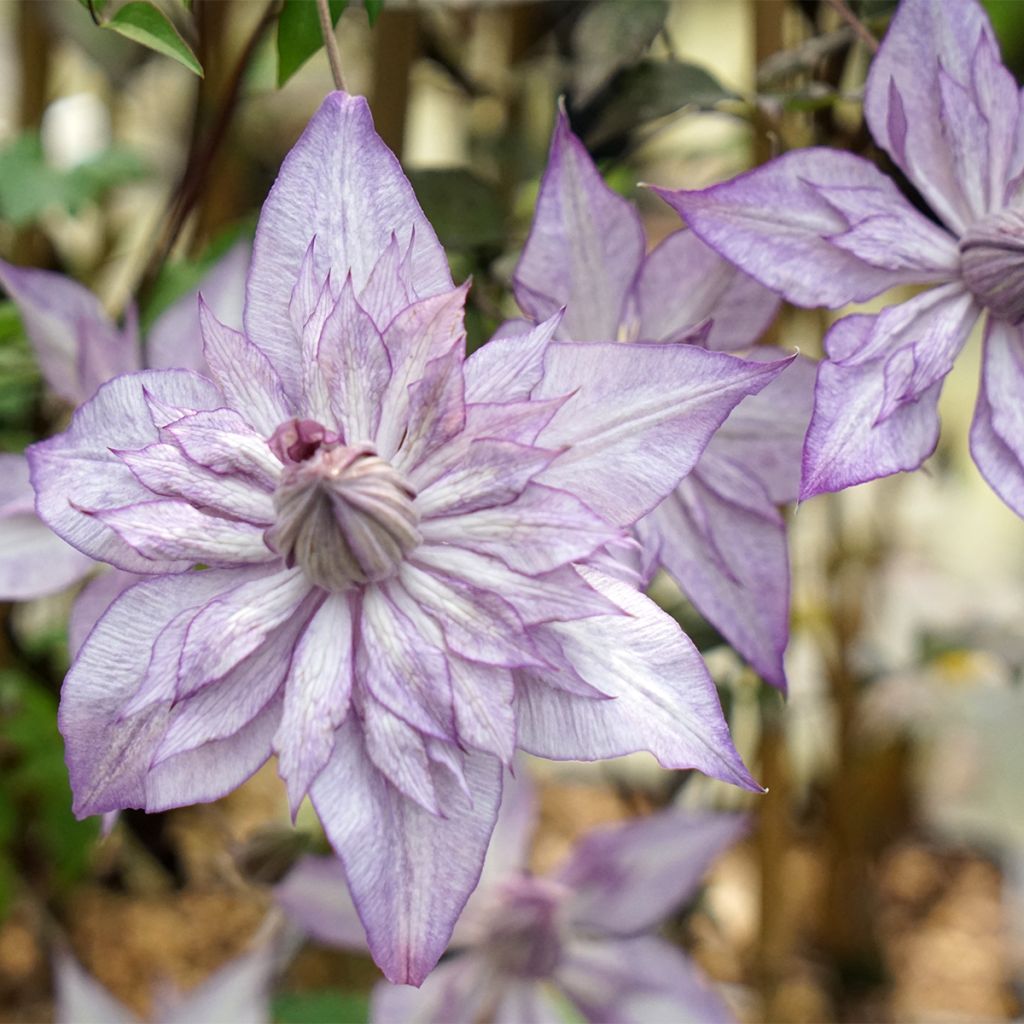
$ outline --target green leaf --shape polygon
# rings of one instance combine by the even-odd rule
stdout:
[[[445,248],[463,249],[489,245],[499,245],[503,242],[505,229],[503,208],[494,189],[467,170],[459,168],[410,171],[409,177],[421,205]]]
[[[134,0],[118,10],[110,20],[104,23],[102,27],[110,29],[157,52],[176,60],[202,78],[204,73],[196,56],[174,26],[160,10],[144,0]]]
[[[338,990],[321,990],[306,992],[287,992],[278,994],[273,1000],[273,1020],[279,1024],[366,1024],[369,1012],[369,1001],[367,996]]]
[[[323,46],[323,40],[316,0],[284,0],[278,23],[277,41],[278,63],[278,87],[283,86],[301,66]],[[328,6],[331,16],[332,24],[336,24],[347,4],[347,0],[329,0]]]
[[[367,14],[369,23],[371,27],[375,24],[384,6],[384,0],[364,0],[364,4]]]

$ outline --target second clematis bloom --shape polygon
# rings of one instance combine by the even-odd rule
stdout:
[[[835,323],[825,340],[827,358],[819,368],[814,413],[803,452],[803,498],[917,467],[935,448],[939,433],[937,402],[942,383],[979,317],[987,313],[981,386],[971,433],[972,457],[991,486],[1012,509],[1024,516],[1024,427],[1020,400],[1024,384],[1024,102],[1013,76],[1000,62],[998,45],[984,11],[975,0],[903,0],[867,76],[864,111],[871,133],[932,208],[935,221],[921,214],[871,162],[851,154],[823,149],[796,150],[728,183],[700,192],[663,192],[699,236],[742,269],[798,305],[838,307],[871,298],[898,284],[921,284],[928,290],[877,314],[848,316]]]
[[[515,294],[523,311],[540,321],[565,308],[556,336],[575,340],[689,344],[717,351],[749,349],[774,317],[779,304],[776,295],[725,261],[687,229],[674,232],[646,255],[643,225],[635,207],[607,187],[563,112],[559,115],[529,237],[514,275]],[[659,564],[670,573],[697,608],[771,685],[785,689],[783,657],[789,634],[789,571],[785,521],[777,506],[797,499],[801,448],[811,411],[814,365],[802,358],[757,396],[744,399],[715,434],[694,469],[664,501],[635,525],[643,550],[642,580],[646,583]],[[750,352],[748,358],[780,358],[780,351],[764,347]]]
[[[78,815],[138,806],[152,811],[219,798],[276,754],[294,810],[308,794],[342,862],[374,956],[390,980],[419,984],[443,952],[458,914],[477,880],[499,803],[502,767],[517,748],[558,759],[593,759],[649,749],[668,768],[692,767],[748,788],[757,788],[732,745],[712,681],[692,644],[654,603],[602,569],[604,554],[688,472],[737,402],[767,385],[789,362],[754,362],[691,347],[574,345],[552,341],[558,317],[519,337],[493,341],[465,360],[464,288],[454,288],[443,252],[396,160],[376,135],[365,101],[338,92],[327,98],[286,160],[261,213],[248,280],[243,335],[201,311],[208,375],[172,370],[126,375],[106,384],[76,415],[68,431],[29,450],[40,514],[65,540],[91,556],[151,578],[128,590],[99,621],[73,664],[63,689],[60,722]]]

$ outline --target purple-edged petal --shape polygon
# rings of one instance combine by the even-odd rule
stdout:
[[[743,816],[667,810],[625,824],[591,831],[575,846],[568,861],[553,876],[572,891],[565,906],[570,927],[586,934],[628,936],[652,929],[693,895],[700,881],[714,860],[745,833],[748,823]]]
[[[585,502],[594,512],[615,525],[630,525],[657,505],[694,466],[713,434],[741,399],[759,391],[787,367],[789,360],[766,363],[748,361],[686,345],[632,344],[582,345],[555,343],[548,349],[544,379],[534,392],[540,398],[575,392],[538,437],[538,445],[568,449],[538,476],[538,482],[570,492]]]
[[[1007,199],[1006,186],[1020,173],[1022,152],[1017,144],[1020,130],[1020,98],[1011,74],[1000,64],[998,44],[981,5],[970,0],[937,3],[926,0],[903,0],[871,65],[865,92],[865,115],[874,137],[910,178],[943,220],[959,234],[979,215],[1002,206]]]
[[[577,940],[568,947],[557,971],[557,982],[588,1020],[614,1021],[618,1024],[647,1024],[652,1021],[671,1021],[675,1024],[733,1024],[736,1018],[720,995],[677,948],[658,938],[640,937],[614,941]]]
[[[608,189],[581,142],[572,133],[564,109],[559,114],[529,236],[512,280],[519,307],[536,320],[541,321],[566,308],[560,336],[580,341],[615,341],[624,311],[626,297],[644,256],[645,240],[639,215],[628,201]]]
[[[367,948],[366,935],[351,898],[343,866],[336,857],[307,856],[299,860],[284,879],[274,888],[274,898],[294,922],[320,942],[343,949],[364,953]]]
[[[635,327],[629,327],[640,341],[674,341],[684,338],[705,320],[712,320],[705,346],[713,350],[728,351],[752,345],[773,319],[779,307],[779,299],[774,293],[721,257],[691,231],[683,229],[667,237],[646,257],[633,289]]]
[[[153,572],[154,563],[137,554],[100,520],[78,509],[101,510],[151,500],[153,495],[111,449],[137,449],[159,440],[146,398],[147,392],[164,402],[194,410],[215,408],[224,403],[212,383],[188,371],[149,371],[115,379],[99,389],[95,397],[77,411],[67,432],[30,447],[28,454],[40,517],[62,538],[86,554],[130,571]]]
[[[457,657],[450,657],[448,665],[451,679],[456,732],[462,745],[492,754],[506,764],[510,763],[514,754],[515,742],[514,686],[511,672],[504,668],[477,663]]]
[[[77,405],[91,396],[98,386],[113,377],[139,368],[138,337],[130,321],[122,332],[115,326],[97,298],[89,291],[71,279],[53,272],[17,267],[0,261],[0,284],[17,306],[24,326],[47,382],[58,394]]]
[[[559,330],[564,315],[561,309],[537,326],[521,321],[513,322],[517,329],[498,333],[486,344],[475,351],[465,362],[466,400],[474,403],[507,402],[527,399],[544,374],[544,358],[548,346]]]
[[[287,783],[292,811],[296,812],[312,781],[327,762],[333,749],[335,730],[348,713],[352,684],[352,607],[348,595],[338,594],[328,597],[314,615],[296,647],[286,683],[281,727],[274,741],[279,760],[279,771]]]
[[[916,469],[936,446],[939,428],[936,405],[942,382],[980,313],[970,294],[953,285],[923,293],[916,298],[872,316],[848,316],[833,326],[825,340],[830,359],[819,365],[815,396],[815,407],[805,443],[801,497],[806,498],[901,471]]]
[[[58,721],[64,740],[76,815],[86,816],[127,807],[147,807],[147,769],[167,724],[167,703],[157,704],[136,715],[122,716],[122,709],[147,676],[155,640],[175,616],[200,607],[253,575],[247,570],[210,570],[146,580],[129,589],[111,605],[87,638],[64,683]],[[214,778],[234,773],[226,761],[214,774]]]
[[[255,239],[247,290],[245,321],[247,335],[265,353],[278,372],[286,390],[294,399],[299,395],[300,375],[297,342],[288,312],[291,294],[311,238],[317,237],[315,270],[320,281],[329,273],[341,283],[350,272],[357,292],[364,287],[380,255],[385,252],[394,234],[402,246],[412,243],[407,265],[412,287],[420,299],[452,288],[446,257],[398,162],[377,135],[365,100],[338,92],[328,95],[283,163],[276,182],[263,207]]]
[[[1003,501],[1019,515],[1024,516],[1024,406],[1020,397],[1024,394],[1024,329],[990,317],[986,332],[981,383],[975,415],[970,434],[972,455],[982,474]]]
[[[75,658],[94,626],[114,601],[127,589],[142,579],[138,575],[114,569],[103,569],[80,591],[72,607],[68,627],[68,645],[71,658]]]
[[[398,793],[368,762],[361,736],[349,719],[340,729],[331,761],[312,786],[311,796],[331,843],[341,859],[374,958],[392,983],[420,984],[444,952],[456,920],[479,877],[487,844],[493,829],[501,794],[501,765],[495,758],[473,753],[466,758],[466,779],[470,792],[469,798],[445,773],[439,773],[436,782],[445,818],[434,817]]]
[[[517,677],[517,714],[520,747],[527,752],[556,760],[594,760],[648,749],[666,768],[696,768],[708,775],[754,790],[761,789],[747,771],[733,745],[712,680],[699,653],[672,618],[632,587],[592,569],[580,568],[581,574],[592,586],[627,613],[623,616],[602,616],[545,626],[556,635],[569,662],[585,681],[615,700],[596,700],[576,697],[547,685],[542,674],[520,673]]]
[[[370,1019],[377,1024],[461,1024],[477,1021],[493,1011],[494,974],[485,958],[469,953],[437,966],[419,987],[382,982],[374,987],[371,997]]]
[[[674,493],[638,524],[638,533],[648,551],[669,572],[703,616],[711,622],[768,683],[784,690],[786,685],[783,658],[789,635],[789,571],[785,522],[748,467],[718,461],[713,474],[712,465],[695,470]]]
[[[154,368],[178,368],[206,372],[199,318],[200,296],[218,320],[231,328],[241,328],[246,276],[251,256],[251,245],[246,241],[239,241],[204,275],[197,287],[165,310],[154,322],[147,336],[145,346],[147,365]]]
[[[900,283],[947,281],[958,275],[959,255],[955,239],[918,213],[875,166],[863,158],[833,150],[812,148],[789,153],[729,182],[698,192],[656,190],[707,244],[754,278],[798,305],[837,307],[872,297]]]

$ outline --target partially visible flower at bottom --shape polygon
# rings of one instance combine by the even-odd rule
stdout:
[[[448,956],[419,988],[381,982],[373,992],[370,1017],[374,1024],[470,1024],[482,1020],[560,1024],[573,1016],[567,1002],[588,1021],[642,1022],[665,1021],[714,1024],[735,1019],[722,998],[678,947],[652,933],[661,921],[692,897],[710,864],[745,832],[747,820],[741,815],[667,810],[620,825],[596,829],[582,838],[561,866],[547,875],[531,875],[527,862],[536,819],[534,794],[523,773],[516,782],[506,782],[505,795],[480,882],[455,929]],[[310,856],[299,862],[277,889],[277,900],[288,915],[319,942],[359,951],[365,950],[365,937],[345,888],[343,866],[335,859]]]

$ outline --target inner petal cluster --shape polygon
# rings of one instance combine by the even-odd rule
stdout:
[[[561,956],[559,919],[566,892],[563,887],[548,879],[529,876],[522,876],[505,880],[496,893],[497,904],[483,943],[489,955],[503,971],[524,977],[543,978],[552,974]]]
[[[961,268],[965,282],[980,302],[1001,318],[1015,324],[1024,321],[1024,209],[1009,208],[986,218],[971,227],[960,240]]]
[[[289,567],[299,565],[311,582],[331,592],[341,592],[358,585],[381,581],[395,574],[401,562],[421,541],[414,489],[396,469],[378,455],[370,444],[346,445],[338,435],[312,420],[289,420],[276,429],[269,444],[285,467],[272,499],[277,519],[265,536],[269,545],[284,557]]]

